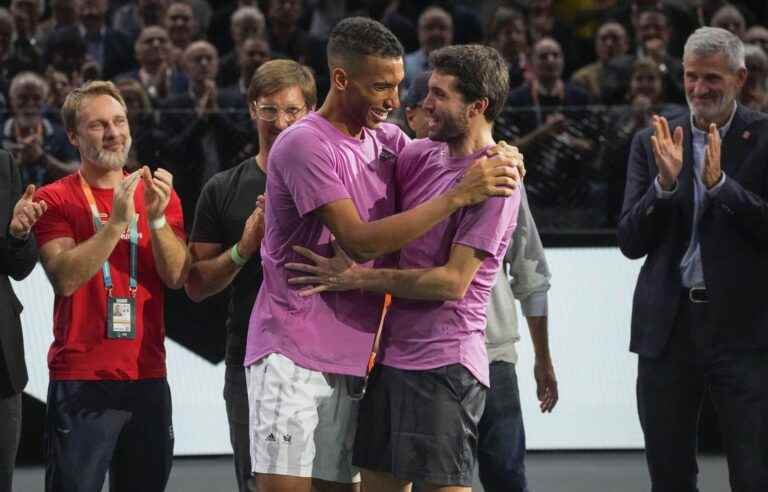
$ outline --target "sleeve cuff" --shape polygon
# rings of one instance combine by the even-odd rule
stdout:
[[[544,316],[548,315],[548,297],[546,292],[534,292],[526,298],[520,301],[521,309],[522,312],[525,317],[534,316]]]
[[[672,189],[668,191],[663,190],[660,184],[659,180],[659,176],[657,175],[653,182],[656,193],[656,197],[660,199],[667,199],[672,197],[676,193],[678,186],[676,180]]]
[[[716,196],[724,184],[726,179],[726,174],[722,171],[721,176],[721,177],[718,183],[711,188],[707,190],[706,191],[707,196],[711,198],[712,197]]]

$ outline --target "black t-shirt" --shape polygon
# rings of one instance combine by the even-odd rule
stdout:
[[[240,240],[247,219],[255,208],[257,197],[265,192],[266,176],[253,157],[242,162],[236,167],[216,174],[205,184],[197,204],[193,228],[190,237],[190,242],[220,243],[227,249]],[[227,365],[243,365],[249,319],[262,279],[262,272],[260,255],[257,251],[236,276],[228,288],[230,297],[227,324],[226,359]]]

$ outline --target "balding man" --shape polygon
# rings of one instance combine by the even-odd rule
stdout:
[[[613,21],[607,21],[601,25],[595,38],[595,51],[598,57],[598,60],[583,67],[576,71],[572,76],[571,81],[580,85],[587,90],[595,101],[600,101],[602,97],[601,84],[604,66],[613,58],[627,53],[629,45],[626,29],[620,23]]]
[[[424,10],[418,19],[418,36],[420,48],[416,51],[407,54],[404,58],[405,75],[404,84],[406,88],[410,87],[413,80],[423,72],[429,69],[429,55],[432,51],[451,44],[453,40],[453,23],[451,15],[441,7],[433,6]]]

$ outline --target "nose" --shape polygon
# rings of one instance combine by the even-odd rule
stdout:
[[[283,111],[279,109],[277,117],[274,122],[274,126],[281,131],[288,127],[290,123],[290,119],[288,115]]]

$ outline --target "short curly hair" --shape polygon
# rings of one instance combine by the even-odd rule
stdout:
[[[330,68],[340,65],[347,68],[352,66],[365,56],[375,56],[385,58],[403,58],[404,51],[403,46],[395,35],[381,23],[366,17],[349,17],[339,22],[334,28],[330,34],[327,46],[327,54]]]
[[[505,103],[509,90],[509,74],[507,64],[499,52],[491,46],[476,45],[454,45],[438,49],[430,54],[430,63],[436,72],[456,77],[456,88],[463,96],[465,101],[470,102],[484,98],[488,99],[488,106],[485,111],[484,115],[487,121],[492,122],[498,117]]]

